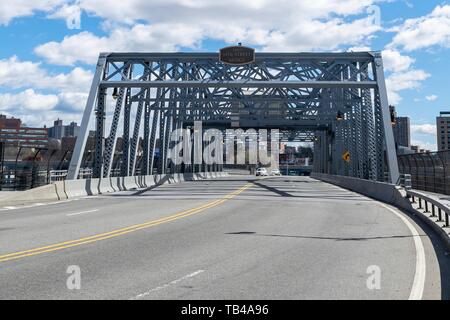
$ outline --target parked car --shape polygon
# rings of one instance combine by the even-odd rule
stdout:
[[[267,176],[269,175],[266,168],[258,168],[256,171],[256,176]]]
[[[281,173],[279,169],[272,169],[271,171],[271,175],[274,176],[281,176]]]

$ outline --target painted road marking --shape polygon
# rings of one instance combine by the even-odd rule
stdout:
[[[141,299],[149,295],[154,292],[159,291],[179,283],[190,278],[192,278],[206,271],[204,270],[199,270],[197,271],[192,273],[181,278],[177,279],[165,284],[149,290],[130,299],[131,300],[136,300]]]
[[[90,213],[97,212],[100,210],[98,209],[94,209],[92,210],[79,212],[75,213],[67,214],[67,216],[72,216],[85,214]]]
[[[207,203],[206,204],[192,209],[186,210],[170,216],[155,220],[150,221],[111,231],[79,239],[68,241],[47,246],[3,255],[0,255],[0,262],[9,261],[60,250],[108,239],[116,237],[154,226],[184,218],[196,214],[200,213],[206,210],[217,206],[235,197],[253,186],[253,184],[249,183],[220,199]]]
[[[417,230],[414,225],[401,214],[395,210],[381,202],[378,202],[380,205],[389,210],[402,220],[408,228],[413,236],[416,252],[416,262],[415,273],[412,288],[410,293],[409,300],[421,300],[423,296],[426,274],[426,261],[424,247],[420,236]]]
[[[14,210],[23,209],[27,209],[42,206],[46,206],[58,204],[62,204],[70,202],[80,200],[78,199],[65,199],[67,200],[62,200],[54,202],[42,203],[35,203],[30,205],[16,206],[7,206],[0,209],[0,212],[10,211]]]

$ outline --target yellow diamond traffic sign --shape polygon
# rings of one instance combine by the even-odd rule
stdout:
[[[350,153],[351,152],[347,151],[343,153],[342,157],[345,162],[349,163],[351,159],[350,157]]]

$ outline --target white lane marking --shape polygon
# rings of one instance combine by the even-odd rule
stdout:
[[[426,274],[426,262],[425,253],[421,237],[418,232],[414,225],[409,222],[404,216],[392,208],[384,204],[385,203],[377,202],[382,206],[389,210],[401,219],[408,228],[413,236],[416,252],[416,263],[414,279],[409,298],[409,300],[421,300],[423,296]]]
[[[0,208],[0,212],[4,211],[8,211],[22,209],[34,208],[35,207],[52,205],[61,204],[70,202],[75,201],[80,199],[65,199],[67,200],[62,200],[54,202],[42,203],[35,203],[30,205],[18,206],[6,206],[1,209]]]
[[[66,215],[68,216],[72,216],[84,214],[91,213],[99,211],[99,209],[94,209],[92,210],[79,212],[68,214]]]
[[[172,286],[187,279],[192,278],[206,271],[204,270],[199,270],[197,271],[192,273],[181,278],[172,281],[163,285],[149,290],[130,299],[131,300],[135,300],[143,298],[149,295],[154,292],[162,290],[170,286]]]

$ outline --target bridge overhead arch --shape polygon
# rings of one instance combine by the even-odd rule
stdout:
[[[398,180],[398,166],[384,76],[381,52],[353,52],[349,53],[256,53],[253,60],[225,64],[218,53],[101,53],[83,116],[81,132],[77,140],[68,175],[68,179],[75,179],[78,175],[88,135],[90,121],[95,119],[94,177],[107,177],[111,174],[120,124],[122,128],[123,143],[120,163],[122,175],[134,175],[138,168],[142,174],[152,174],[155,158],[156,140],[160,140],[161,152],[160,171],[165,172],[167,164],[166,157],[170,131],[179,128],[192,126],[195,121],[201,121],[205,127],[230,128],[280,129],[284,138],[299,141],[313,141],[315,150],[314,171],[344,175],[374,180],[383,180],[387,171],[392,182]],[[142,138],[142,154],[137,162],[138,144]],[[346,162],[341,155],[346,153],[351,154]],[[110,127],[107,138],[105,133],[107,123]],[[134,127],[130,125],[134,117]]]

